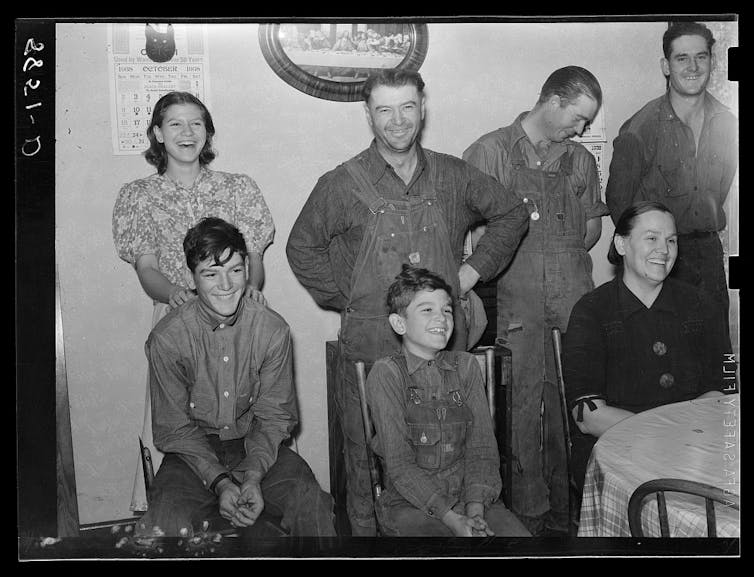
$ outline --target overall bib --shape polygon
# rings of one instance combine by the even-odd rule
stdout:
[[[528,168],[520,147],[516,147],[511,155],[513,174],[513,190],[524,203],[530,215],[529,228],[510,266],[498,281],[498,337],[512,350],[513,368],[512,412],[512,508],[534,534],[543,529],[544,517],[550,511],[548,523],[559,530],[567,527],[568,491],[565,446],[550,331],[555,325],[565,332],[572,307],[581,296],[594,288],[591,272],[591,259],[585,247],[586,215],[569,179],[572,169],[572,156],[567,151],[561,158],[559,171],[551,172]]]
[[[400,353],[400,340],[387,321],[386,301],[387,290],[400,272],[403,263],[409,263],[429,270],[442,276],[453,289],[455,330],[448,347],[464,351],[466,342],[466,325],[458,297],[459,285],[458,270],[461,264],[453,258],[446,222],[433,189],[420,196],[408,196],[400,200],[387,200],[381,197],[356,159],[351,159],[344,165],[355,181],[354,194],[369,207],[372,215],[366,227],[352,275],[349,301],[341,315],[338,362],[339,388],[336,397],[344,438],[344,447],[347,478],[347,509],[354,536],[374,534],[375,520],[354,362],[363,359],[368,371],[376,359]],[[432,151],[425,151],[430,184],[437,182]]]

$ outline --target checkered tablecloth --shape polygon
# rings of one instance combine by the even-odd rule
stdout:
[[[628,502],[634,490],[644,482],[658,478],[681,478],[706,483],[740,495],[740,411],[739,394],[667,405],[635,415],[617,424],[604,433],[594,446],[586,472],[578,535],[586,537],[630,537],[628,518]],[[707,535],[704,498],[668,492],[667,502],[670,537],[703,537]],[[740,512],[716,503],[718,537],[740,537]],[[645,537],[660,537],[656,498],[649,494],[642,504],[642,526]]]

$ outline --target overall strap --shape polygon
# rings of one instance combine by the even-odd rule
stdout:
[[[528,164],[523,151],[523,144],[519,141],[514,142],[509,155],[509,162],[514,170],[519,170],[523,168],[528,168]]]
[[[435,152],[424,148],[424,156],[426,164],[425,169],[427,171],[429,186],[425,188],[425,192],[423,192],[421,196],[423,200],[435,200],[437,196],[435,183],[439,182],[438,175],[439,168]]]
[[[373,214],[377,214],[380,208],[387,204],[370,181],[367,173],[356,158],[352,158],[344,163],[343,165],[355,181],[358,187],[353,192],[369,209]]]
[[[574,151],[570,148],[566,151],[561,158],[559,171],[566,176],[570,176],[573,171],[573,157]]]

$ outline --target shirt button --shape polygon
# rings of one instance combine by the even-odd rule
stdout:
[[[223,393],[225,398],[228,398],[229,397],[229,393],[230,392],[226,391]]]
[[[434,516],[435,514],[435,510],[434,508],[430,508],[428,509],[428,513],[430,516]]]
[[[659,341],[658,341],[653,344],[652,349],[653,347],[653,352],[658,356],[662,356],[666,354],[667,350],[666,346],[663,342]]]
[[[220,330],[221,329],[225,328],[225,324],[223,323],[222,322],[219,326]]]
[[[672,374],[668,373],[664,373],[660,378],[659,382],[661,387],[664,389],[668,389],[672,387],[674,383],[674,378]]]
[[[228,356],[224,356],[223,359],[224,362],[228,362],[229,361],[229,357]]]
[[[194,402],[190,402],[190,407],[193,408],[195,407],[195,403]]]
[[[536,164],[537,166],[541,166],[542,162],[541,164],[541,161],[537,161]]]
[[[224,430],[228,430],[229,429],[229,425],[228,427],[227,425],[223,427]]]

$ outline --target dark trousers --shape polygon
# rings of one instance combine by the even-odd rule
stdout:
[[[724,260],[724,253],[719,236],[715,233],[699,235],[689,234],[681,234],[678,238],[678,257],[671,273],[672,277],[693,285],[707,292],[719,306],[727,336],[729,333],[729,295]]]
[[[307,463],[297,454],[284,446],[280,446],[277,459],[262,480],[260,484],[265,507],[256,523],[250,527],[238,529],[238,533],[258,536],[283,533],[298,536],[335,536],[332,497],[321,489]],[[208,522],[210,532],[232,529],[231,523],[219,516],[218,497],[210,491],[178,455],[167,453],[148,493],[149,510],[137,524],[137,534],[151,534],[153,528],[158,527],[168,536],[178,536],[184,527],[191,537],[195,531],[201,531],[204,521]],[[221,463],[230,471],[245,457],[243,439],[219,441],[216,436],[208,436]]]

